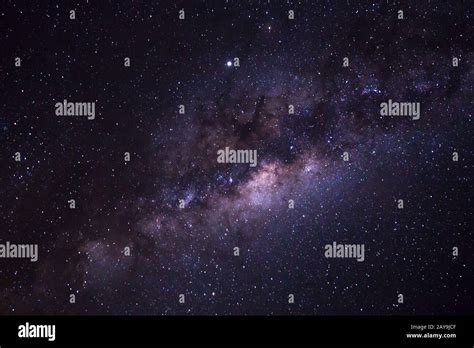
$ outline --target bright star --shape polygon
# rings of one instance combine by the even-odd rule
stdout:
[[[229,67],[232,66],[232,62],[231,61],[227,61],[226,65]]]

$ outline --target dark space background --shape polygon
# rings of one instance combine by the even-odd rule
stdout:
[[[39,261],[0,259],[0,314],[204,314],[333,315],[464,314],[473,313],[472,226],[472,125],[474,69],[473,1],[467,1],[9,1],[0,1],[0,243],[39,243]],[[379,104],[388,100],[421,103],[421,119],[381,117]],[[55,116],[56,101],[96,101],[96,119]],[[324,258],[325,243],[365,243],[365,261]],[[216,163],[216,151],[225,147],[258,150],[258,166]],[[225,63],[239,56],[241,67],[230,67]],[[396,209],[397,198],[405,200],[405,210]],[[186,10],[186,20],[178,21],[178,10]],[[14,67],[14,57],[22,58],[22,68]],[[342,68],[342,57],[350,58],[350,67]],[[178,104],[185,104],[186,115],[178,114]],[[349,163],[340,158],[345,150],[351,155]],[[67,200],[76,199],[77,209],[70,209]],[[24,157],[22,162],[13,161],[17,150]],[[129,163],[124,162],[123,153],[129,151],[132,157]],[[295,115],[288,115],[288,104],[295,105]],[[178,199],[186,200],[186,208],[178,209]],[[178,294],[186,294],[186,303],[178,303]],[[131,67],[124,67],[123,58],[131,57]],[[452,57],[460,58],[459,67],[452,67]],[[69,10],[76,10],[76,20],[69,20]],[[295,10],[295,20],[288,20],[288,10]],[[404,294],[405,303],[397,304],[398,293]],[[240,257],[232,255],[235,245],[241,249]],[[459,162],[452,162],[453,151],[459,152]],[[453,258],[452,247],[459,247],[459,257]],[[403,10],[405,19],[397,20],[397,10]],[[288,199],[295,200],[295,209],[288,209]],[[69,294],[76,294],[76,304],[69,303]],[[295,295],[295,304],[288,304],[288,294]],[[131,257],[122,254],[125,247],[131,247]]]

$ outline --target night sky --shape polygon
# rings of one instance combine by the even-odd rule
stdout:
[[[472,123],[474,74],[473,1],[105,1],[2,1],[0,5],[0,243],[39,244],[38,260],[0,258],[0,314],[297,315],[339,315],[462,314],[473,313]],[[420,103],[420,119],[380,116],[380,104],[389,100]],[[333,242],[365,245],[365,260],[325,258],[325,245]],[[258,150],[257,167],[242,163],[217,163],[217,150],[226,148]],[[95,118],[55,115],[55,103],[64,101],[95,102]],[[75,210],[67,201],[75,199]],[[178,18],[182,8],[186,19]]]

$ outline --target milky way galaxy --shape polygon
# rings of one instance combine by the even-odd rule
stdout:
[[[472,109],[474,79],[473,6],[467,1],[359,1],[195,1],[161,2],[141,1],[29,3],[9,2],[0,7],[1,32],[0,163],[0,242],[38,244],[38,260],[0,258],[0,314],[179,314],[202,315],[460,314],[473,312],[472,227]],[[364,244],[365,257],[362,263],[350,258],[326,258],[325,245],[334,243]],[[257,150],[257,165],[217,162],[218,151],[224,148]],[[55,114],[56,102],[95,102],[95,118]],[[381,103],[390,101],[420,104],[420,118],[381,115]]]

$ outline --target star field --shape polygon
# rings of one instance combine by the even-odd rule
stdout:
[[[466,1],[360,1],[195,1],[168,2],[120,1],[3,2],[0,8],[0,143],[0,222],[0,242],[39,244],[38,262],[0,258],[0,314],[162,314],[219,315],[464,314],[473,312],[472,227],[472,124],[474,74],[473,5]],[[55,116],[55,102],[66,100],[96,102],[95,119]],[[365,261],[325,258],[324,246],[333,242],[365,244]],[[380,103],[390,100],[421,103],[420,119],[380,116]],[[258,165],[217,163],[217,151],[226,147],[258,150]],[[21,66],[15,66],[15,57],[21,58]],[[403,210],[396,204],[402,198]]]

